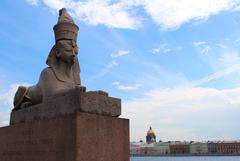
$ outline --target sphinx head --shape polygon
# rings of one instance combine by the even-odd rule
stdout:
[[[50,66],[57,64],[65,63],[69,65],[73,65],[74,63],[78,63],[77,61],[78,49],[77,45],[74,41],[70,40],[60,40],[53,46],[50,52],[46,63]]]

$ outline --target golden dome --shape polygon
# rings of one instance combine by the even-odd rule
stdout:
[[[151,126],[147,132],[148,137],[150,135],[154,135],[155,137],[155,134],[153,130],[152,131],[152,127]]]

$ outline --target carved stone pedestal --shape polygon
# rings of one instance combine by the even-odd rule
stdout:
[[[129,120],[108,116],[84,113],[79,112],[72,115],[34,121],[22,123],[0,128],[0,161],[129,161]]]
[[[14,124],[26,122],[30,122],[34,120],[39,120],[60,117],[58,116],[63,116],[76,113],[77,112],[81,112],[90,113],[109,116],[118,117],[121,113],[121,100],[117,98],[110,97],[102,94],[97,91],[87,92],[82,92],[77,88],[74,90],[68,91],[68,92],[51,97],[43,101],[42,103],[15,111],[11,111],[10,121],[10,125]]]

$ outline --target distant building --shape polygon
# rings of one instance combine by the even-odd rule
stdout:
[[[219,142],[217,145],[217,152],[221,154],[240,154],[240,142]]]
[[[240,157],[240,141],[233,141],[229,142],[223,141],[209,141],[205,142],[183,141],[175,141],[161,142],[163,141],[156,142],[156,136],[152,128],[153,127],[149,127],[148,132],[147,130],[146,142],[143,142],[143,139],[138,142],[130,142],[130,154],[133,155],[186,155],[186,156],[193,155],[239,155]]]
[[[190,144],[190,153],[193,154],[207,154],[208,152],[208,144],[206,143],[198,142],[194,142]]]
[[[157,150],[153,147],[141,147],[140,150],[141,154],[144,155],[157,155],[158,154]]]
[[[208,152],[209,154],[213,154],[217,153],[217,143],[215,142],[209,141],[208,144]]]
[[[133,155],[155,155],[157,154],[157,150],[153,148],[153,144],[148,144],[143,143],[136,145],[137,144],[133,145],[133,143],[130,147],[130,154]]]
[[[145,147],[146,144],[142,142],[130,142],[130,153],[131,155],[135,155],[142,154],[143,153],[141,148],[144,147]]]
[[[157,142],[159,143],[154,144],[154,148],[155,148],[159,156],[160,155],[170,154],[170,142]]]
[[[157,142],[156,141],[156,137],[154,131],[153,131],[151,126],[147,132],[146,141],[146,143],[150,144],[153,143]]]
[[[175,142],[171,144],[170,145],[170,153],[173,154],[189,154],[190,152],[190,143],[188,142]]]

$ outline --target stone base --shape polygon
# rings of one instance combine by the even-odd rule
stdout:
[[[26,122],[30,122],[34,120],[39,120],[53,118],[66,115],[73,114],[77,112],[81,112],[90,113],[109,116],[117,117],[121,115],[121,100],[117,98],[110,97],[98,91],[83,92],[79,90],[81,89],[76,89],[59,95],[44,99],[42,103],[25,108],[15,111],[11,111],[10,121],[10,125],[14,124]]]
[[[129,120],[113,117],[82,113],[78,113],[73,115],[52,119],[48,119],[18,124],[0,128],[0,161],[129,161]]]

